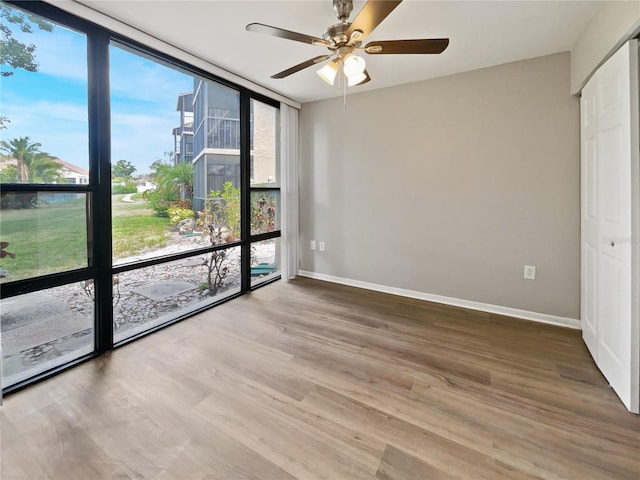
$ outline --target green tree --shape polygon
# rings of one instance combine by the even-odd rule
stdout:
[[[19,175],[17,167],[14,165],[9,165],[5,167],[0,171],[0,183],[15,183],[19,182]]]
[[[32,44],[26,44],[17,40],[13,36],[13,32],[8,24],[15,24],[23,33],[33,33],[34,26],[41,30],[51,32],[54,28],[52,24],[39,18],[37,16],[26,13],[4,4],[0,4],[0,65],[14,70],[21,69],[32,72],[36,72],[39,66],[37,62],[35,54],[36,46]],[[13,75],[14,71],[8,71],[3,68],[0,72],[0,75],[5,77]]]
[[[15,160],[16,164],[15,175],[15,182],[50,182],[60,180],[60,175],[61,165],[51,156],[48,153],[39,151],[41,144],[37,142],[31,142],[29,136],[11,139],[9,142],[3,141],[0,142],[0,151],[4,152],[9,158]],[[5,170],[5,175],[13,171],[8,166]]]
[[[171,165],[166,163],[162,163],[157,166],[156,172],[150,176],[160,189],[171,191],[175,191],[178,195],[183,197],[181,200],[191,199],[193,192],[193,166],[189,163],[183,163],[176,165]],[[182,190],[183,194],[179,195]]]
[[[51,23],[45,21],[36,16],[28,14],[2,3],[0,6],[0,76],[7,77],[14,74],[13,70],[22,69],[32,72],[36,72],[39,66],[37,62],[35,54],[36,46],[32,44],[26,44],[15,39],[9,24],[15,24],[23,33],[33,33],[33,27],[37,26],[38,29],[50,32],[55,28]],[[7,128],[6,125],[11,122],[8,117],[0,115],[0,130]]]
[[[124,160],[119,160],[114,164],[112,166],[112,176],[125,179],[130,179],[132,175],[136,170],[136,168],[130,161]]]
[[[30,141],[30,137],[26,137],[14,138],[8,142],[4,141],[0,141],[0,150],[7,154],[9,158],[15,159],[16,163],[17,174],[16,179],[17,182],[29,182],[29,166],[32,160],[37,154],[41,153],[39,149],[42,145],[36,142],[32,143]]]
[[[46,153],[42,152],[35,155],[29,167],[30,177],[30,181],[34,183],[49,183],[58,182],[56,183],[66,182],[66,181],[61,174],[62,165],[55,158]]]

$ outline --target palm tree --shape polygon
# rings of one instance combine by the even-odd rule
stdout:
[[[182,191],[182,200],[191,200],[193,192],[193,166],[189,163],[183,163],[176,165],[172,165],[165,163],[161,163],[156,166],[156,172],[152,175],[153,179],[161,190],[179,195]]]
[[[29,182],[31,173],[45,173],[50,177],[54,166],[57,162],[48,154],[39,150],[41,144],[37,142],[31,143],[29,136],[11,139],[9,142],[3,141],[0,142],[0,150],[6,153],[8,157],[15,159],[18,176],[17,180],[24,183]],[[39,179],[33,179],[43,181],[43,177]],[[60,169],[59,165],[56,170]]]
[[[61,182],[63,179],[61,175],[61,165],[55,158],[44,152],[40,152],[34,156],[29,167],[31,181],[35,183],[46,183]]]

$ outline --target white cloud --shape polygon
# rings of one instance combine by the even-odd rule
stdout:
[[[138,113],[113,113],[111,134],[112,140],[112,160],[127,159],[136,165],[138,173],[148,172],[148,166],[158,158],[162,158],[165,151],[173,150],[173,141],[172,130],[176,122],[164,112]]]
[[[3,140],[7,140],[19,137],[30,137],[31,141],[41,143],[41,150],[49,153],[69,162],[84,168],[88,168],[88,136],[86,116],[86,108],[80,108],[76,105],[70,104],[44,105],[43,101],[42,109],[32,108],[6,112],[11,121],[7,129],[2,131],[1,135]]]
[[[155,101],[172,97],[173,106],[175,107],[177,93],[191,90],[193,81],[190,76],[178,71],[122,49],[114,45],[110,49],[111,73],[110,71],[112,93],[137,100]],[[34,28],[33,33],[24,33],[15,28],[14,37],[22,42],[36,45],[35,54],[40,73],[87,84],[87,40],[84,34],[56,25],[51,33]]]
[[[88,80],[87,65],[86,41],[82,44],[77,40],[68,35],[63,36],[58,34],[58,30],[54,30],[50,35],[55,35],[55,39],[50,37],[46,42],[39,43],[36,50],[37,60],[39,64],[39,71],[46,74],[78,81],[86,84]]]
[[[110,50],[110,84],[112,95],[137,101],[144,101],[168,105],[174,110],[177,103],[177,94],[193,90],[193,78],[188,75],[113,46]]]
[[[32,33],[24,33],[14,28],[13,36],[18,40],[27,44],[32,44],[36,45],[35,54],[36,61],[39,65],[38,71],[50,75],[87,83],[87,43],[85,35],[67,29],[56,25],[51,32],[40,30],[35,26]]]

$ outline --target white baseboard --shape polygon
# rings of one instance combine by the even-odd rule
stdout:
[[[468,309],[475,310],[549,324],[576,329],[581,329],[580,321],[576,319],[545,314],[496,305],[483,303],[450,297],[393,287],[313,272],[303,270],[299,270],[297,275],[306,277],[341,284],[401,296],[454,306]]]

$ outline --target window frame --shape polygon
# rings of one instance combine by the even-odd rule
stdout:
[[[7,5],[39,16],[56,24],[84,34],[87,40],[88,134],[89,183],[71,184],[30,184],[2,183],[2,192],[67,192],[86,193],[88,200],[87,235],[88,267],[3,283],[0,292],[0,299],[7,298],[80,281],[91,280],[95,281],[94,327],[94,352],[85,355],[10,386],[3,388],[3,394],[11,393],[142,337],[279,279],[280,275],[269,280],[252,286],[250,275],[251,262],[250,247],[253,242],[281,237],[281,230],[255,235],[250,230],[251,192],[259,189],[250,187],[250,149],[252,142],[250,120],[252,99],[280,109],[280,102],[223,78],[96,24],[41,1],[5,0]],[[111,168],[111,130],[109,77],[110,73],[109,48],[113,43],[158,63],[238,91],[240,99],[240,177],[241,199],[241,237],[239,241],[206,247],[129,263],[113,265],[112,254]],[[241,247],[241,291],[114,344],[112,276],[124,272],[156,265],[234,247]],[[266,189],[280,191],[280,186]]]

